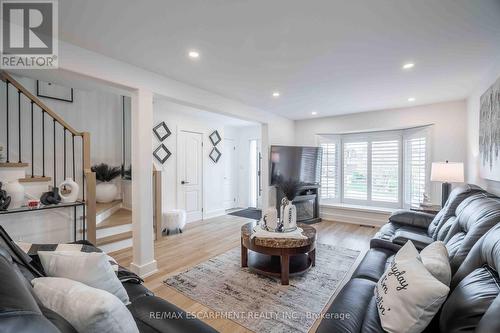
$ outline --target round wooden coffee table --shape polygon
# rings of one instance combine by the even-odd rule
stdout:
[[[298,226],[303,229],[303,235],[307,237],[303,239],[279,238],[279,234],[276,238],[259,238],[249,239],[257,222],[251,222],[242,226],[241,231],[241,266],[249,268],[258,273],[269,276],[280,277],[283,285],[289,285],[289,276],[294,275],[301,274],[309,270],[315,263],[316,229],[310,225],[300,224]]]

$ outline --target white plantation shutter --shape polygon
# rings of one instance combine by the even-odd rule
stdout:
[[[321,186],[320,192],[322,199],[334,199],[338,197],[338,189],[337,185],[338,181],[338,160],[337,156],[338,150],[338,144],[335,142],[327,142],[319,144],[323,151],[322,154]]]
[[[427,148],[427,139],[426,135],[420,135],[422,136],[411,137],[405,140],[405,151],[406,155],[405,162],[405,204],[408,206],[418,206],[423,200],[423,196],[427,189],[428,169],[429,162],[427,158],[428,153]]]
[[[344,174],[343,181],[343,197],[346,199],[363,200],[367,200],[368,196],[368,188],[367,184],[368,174],[368,142],[348,142],[344,143],[343,152],[343,170]]]
[[[399,203],[399,186],[400,172],[399,168],[400,162],[400,138],[399,140],[377,141],[373,141],[371,147],[371,200],[375,201],[395,203]]]

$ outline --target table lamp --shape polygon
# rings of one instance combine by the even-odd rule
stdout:
[[[459,162],[447,162],[433,162],[431,170],[431,181],[438,182],[442,182],[442,206],[443,208],[449,196],[451,188],[451,183],[457,183],[464,182],[464,168],[463,163]]]

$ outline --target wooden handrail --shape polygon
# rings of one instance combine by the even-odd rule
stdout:
[[[77,131],[65,121],[56,113],[44,104],[39,98],[35,96],[31,93],[22,85],[18,82],[9,74],[5,71],[0,71],[0,80],[8,82],[14,86],[44,111],[70,132],[76,136],[83,136],[83,132]]]
[[[90,149],[91,145],[90,138],[90,133],[86,132],[82,133],[83,141],[82,139],[83,151],[83,165],[84,175],[86,186],[86,196],[85,200],[86,204],[87,238],[92,244],[96,244],[96,174],[91,169],[91,158]]]
[[[159,240],[162,235],[162,177],[160,169],[159,171],[153,164],[153,197],[154,195],[153,202],[154,221],[155,231],[155,240]]]

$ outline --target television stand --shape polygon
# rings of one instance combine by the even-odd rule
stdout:
[[[319,185],[310,184],[312,185],[305,185],[301,186],[297,192],[296,196],[292,202],[296,207],[297,211],[297,223],[301,223],[312,224],[320,222],[322,220],[319,216]],[[281,201],[284,197],[283,192],[277,188],[276,193],[277,198],[276,202],[276,206],[278,213],[278,217],[280,217],[280,209]]]

